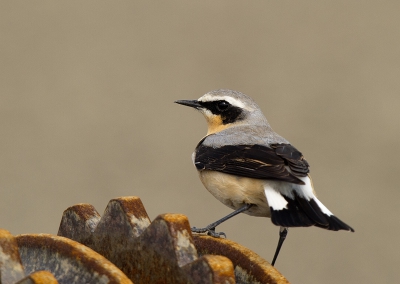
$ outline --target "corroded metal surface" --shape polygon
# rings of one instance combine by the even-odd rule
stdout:
[[[88,204],[78,204],[74,206],[77,210],[69,210],[67,209],[64,213],[64,218],[62,218],[62,224],[60,225],[58,235],[63,236],[68,236],[68,238],[72,239],[80,243],[91,243],[92,239],[92,234],[97,225],[100,220],[100,215],[92,205]]]
[[[226,239],[194,234],[193,238],[199,255],[207,255],[212,254],[225,256],[231,260],[235,268],[236,283],[260,283],[281,284],[285,284],[289,283],[284,276],[277,271],[272,265],[252,251],[232,241]]]
[[[27,274],[42,270],[46,270],[52,273],[59,283],[64,283],[68,284],[77,283],[132,283],[118,268],[105,258],[89,248],[79,243],[64,237],[46,234],[33,234],[29,235],[19,235],[15,237],[20,254],[21,260]],[[30,280],[39,283],[35,277]]]
[[[18,243],[14,236],[7,231],[0,228],[0,284],[10,284],[14,283],[19,284],[44,284],[42,283],[54,284],[58,283],[55,277],[50,272],[46,271],[38,271],[34,272],[26,277],[27,271],[24,271],[19,251]]]
[[[0,283],[4,284],[7,283],[14,283],[20,280],[25,277],[25,276],[18,250],[18,246],[15,239],[8,231],[0,229]]]
[[[224,256],[205,255],[199,258],[193,241],[188,219],[182,214],[161,214],[151,223],[142,203],[138,197],[121,197],[110,201],[103,215],[99,221],[97,212],[90,204],[81,204],[68,208],[63,215],[58,234],[81,242],[106,257],[118,267],[135,283],[228,283],[234,283],[234,272],[232,262]]]

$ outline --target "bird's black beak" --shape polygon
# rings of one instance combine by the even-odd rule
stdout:
[[[198,109],[202,107],[198,101],[196,100],[179,100],[175,101],[175,103],[191,107]]]

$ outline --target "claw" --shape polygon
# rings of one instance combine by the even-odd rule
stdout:
[[[206,228],[202,228],[192,227],[191,230],[192,232],[197,233],[203,233],[207,232],[208,229]]]
[[[204,228],[200,228],[192,227],[191,230],[194,233],[208,233],[206,234],[217,238],[224,236],[226,239],[226,234],[222,232],[215,232],[215,228],[222,223],[236,215],[247,210],[253,206],[253,204],[245,204],[245,205],[231,213],[215,222],[210,224],[206,227]]]
[[[204,228],[200,228],[192,227],[191,230],[194,233],[207,233],[207,235],[217,238],[221,238],[219,237],[224,236],[224,238],[226,238],[226,234],[223,232],[215,232],[215,228],[207,228],[209,227]]]
[[[221,238],[219,237],[224,236],[224,238],[226,238],[226,234],[223,232],[215,232],[215,230],[210,230],[206,233],[209,235],[216,238]]]

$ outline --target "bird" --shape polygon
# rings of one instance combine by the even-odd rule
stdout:
[[[206,136],[199,141],[192,155],[194,165],[205,188],[217,199],[225,205],[235,211],[203,228],[190,228],[195,233],[206,233],[214,237],[227,236],[222,232],[214,232],[217,226],[240,213],[254,216],[270,218],[273,224],[280,227],[278,244],[271,264],[274,266],[279,253],[288,232],[289,227],[306,227],[313,226],[334,231],[342,230],[354,232],[354,229],[339,219],[317,198],[309,171],[309,164],[301,152],[291,145],[289,141],[274,132],[259,106],[252,98],[240,92],[227,89],[218,89],[207,93],[196,100],[177,100],[175,103],[193,108],[204,114],[208,127]]]

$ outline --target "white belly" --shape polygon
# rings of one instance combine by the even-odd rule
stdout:
[[[264,191],[264,180],[254,179],[244,177],[240,177],[219,172],[205,170],[199,172],[200,179],[208,191],[217,199],[227,206],[235,210],[240,208],[247,204],[251,204],[255,205],[247,211],[243,212],[243,213],[254,216],[266,217],[270,217],[270,212],[268,203]]]

